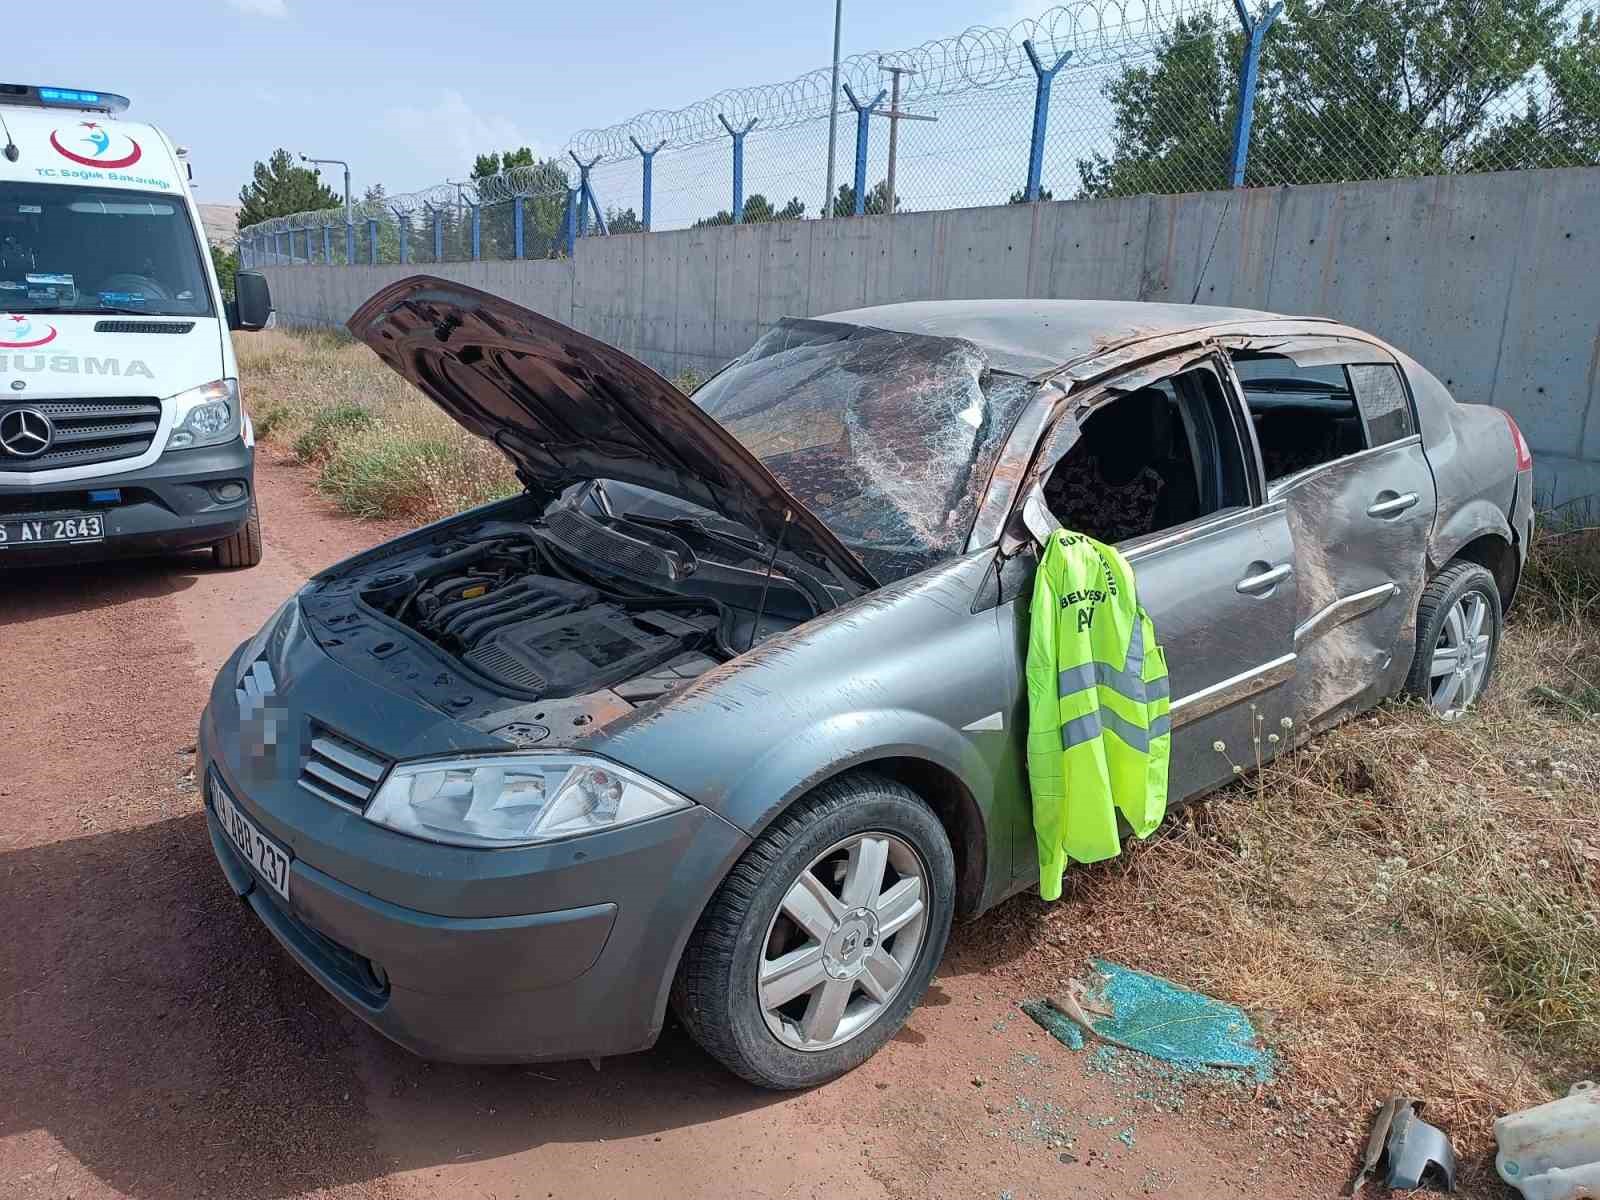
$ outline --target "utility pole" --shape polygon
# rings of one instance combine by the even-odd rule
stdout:
[[[831,214],[835,183],[836,153],[835,149],[840,81],[840,58],[842,11],[842,0],[835,0],[835,14],[833,48],[826,182],[826,190],[820,215],[825,218]]]
[[[879,71],[888,71],[892,76],[889,118],[890,126],[887,166],[887,199],[889,211],[893,211],[896,192],[896,169],[898,124],[900,116],[901,75],[916,73],[914,68],[900,66],[886,65],[880,56]]]
[[[917,73],[916,68],[888,64],[880,57],[878,65],[880,70],[889,72],[892,77],[890,106],[887,113],[881,112],[877,114],[888,118],[890,124],[886,184],[886,212],[892,214],[896,207],[896,179],[898,124],[901,119],[936,121],[936,116],[903,112],[900,107],[901,77]]]

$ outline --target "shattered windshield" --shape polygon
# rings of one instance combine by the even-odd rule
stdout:
[[[991,371],[981,350],[963,339],[909,334],[816,320],[789,320],[769,331],[748,352],[694,393],[694,402],[731,432],[883,580],[906,575],[962,550],[996,453],[1034,385],[1022,377]]]

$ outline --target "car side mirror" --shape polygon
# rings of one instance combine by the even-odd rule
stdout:
[[[229,328],[248,331],[262,329],[268,324],[272,310],[270,288],[266,277],[258,272],[237,272],[235,283],[236,299],[226,306]]]
[[[1020,553],[1030,542],[1040,551],[1047,545],[1052,534],[1062,526],[1050,511],[1044,499],[1042,488],[1036,481],[1029,488],[1014,510],[1001,541],[1001,553],[1008,558]]]

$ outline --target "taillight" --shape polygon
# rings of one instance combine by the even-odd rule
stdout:
[[[1519,473],[1530,470],[1532,466],[1532,458],[1531,451],[1515,420],[1509,412],[1502,412],[1508,423],[1516,454],[1516,468]]]

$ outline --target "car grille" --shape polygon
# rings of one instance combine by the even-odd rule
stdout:
[[[15,456],[0,447],[0,470],[30,472],[103,463],[138,457],[149,450],[161,419],[160,401],[153,397],[85,400],[49,400],[6,407],[0,414],[17,407],[43,412],[53,425],[53,439],[46,452],[32,457]]]
[[[301,787],[325,800],[358,810],[365,808],[388,765],[386,760],[342,737],[318,722],[312,721],[310,753],[297,781]]]

